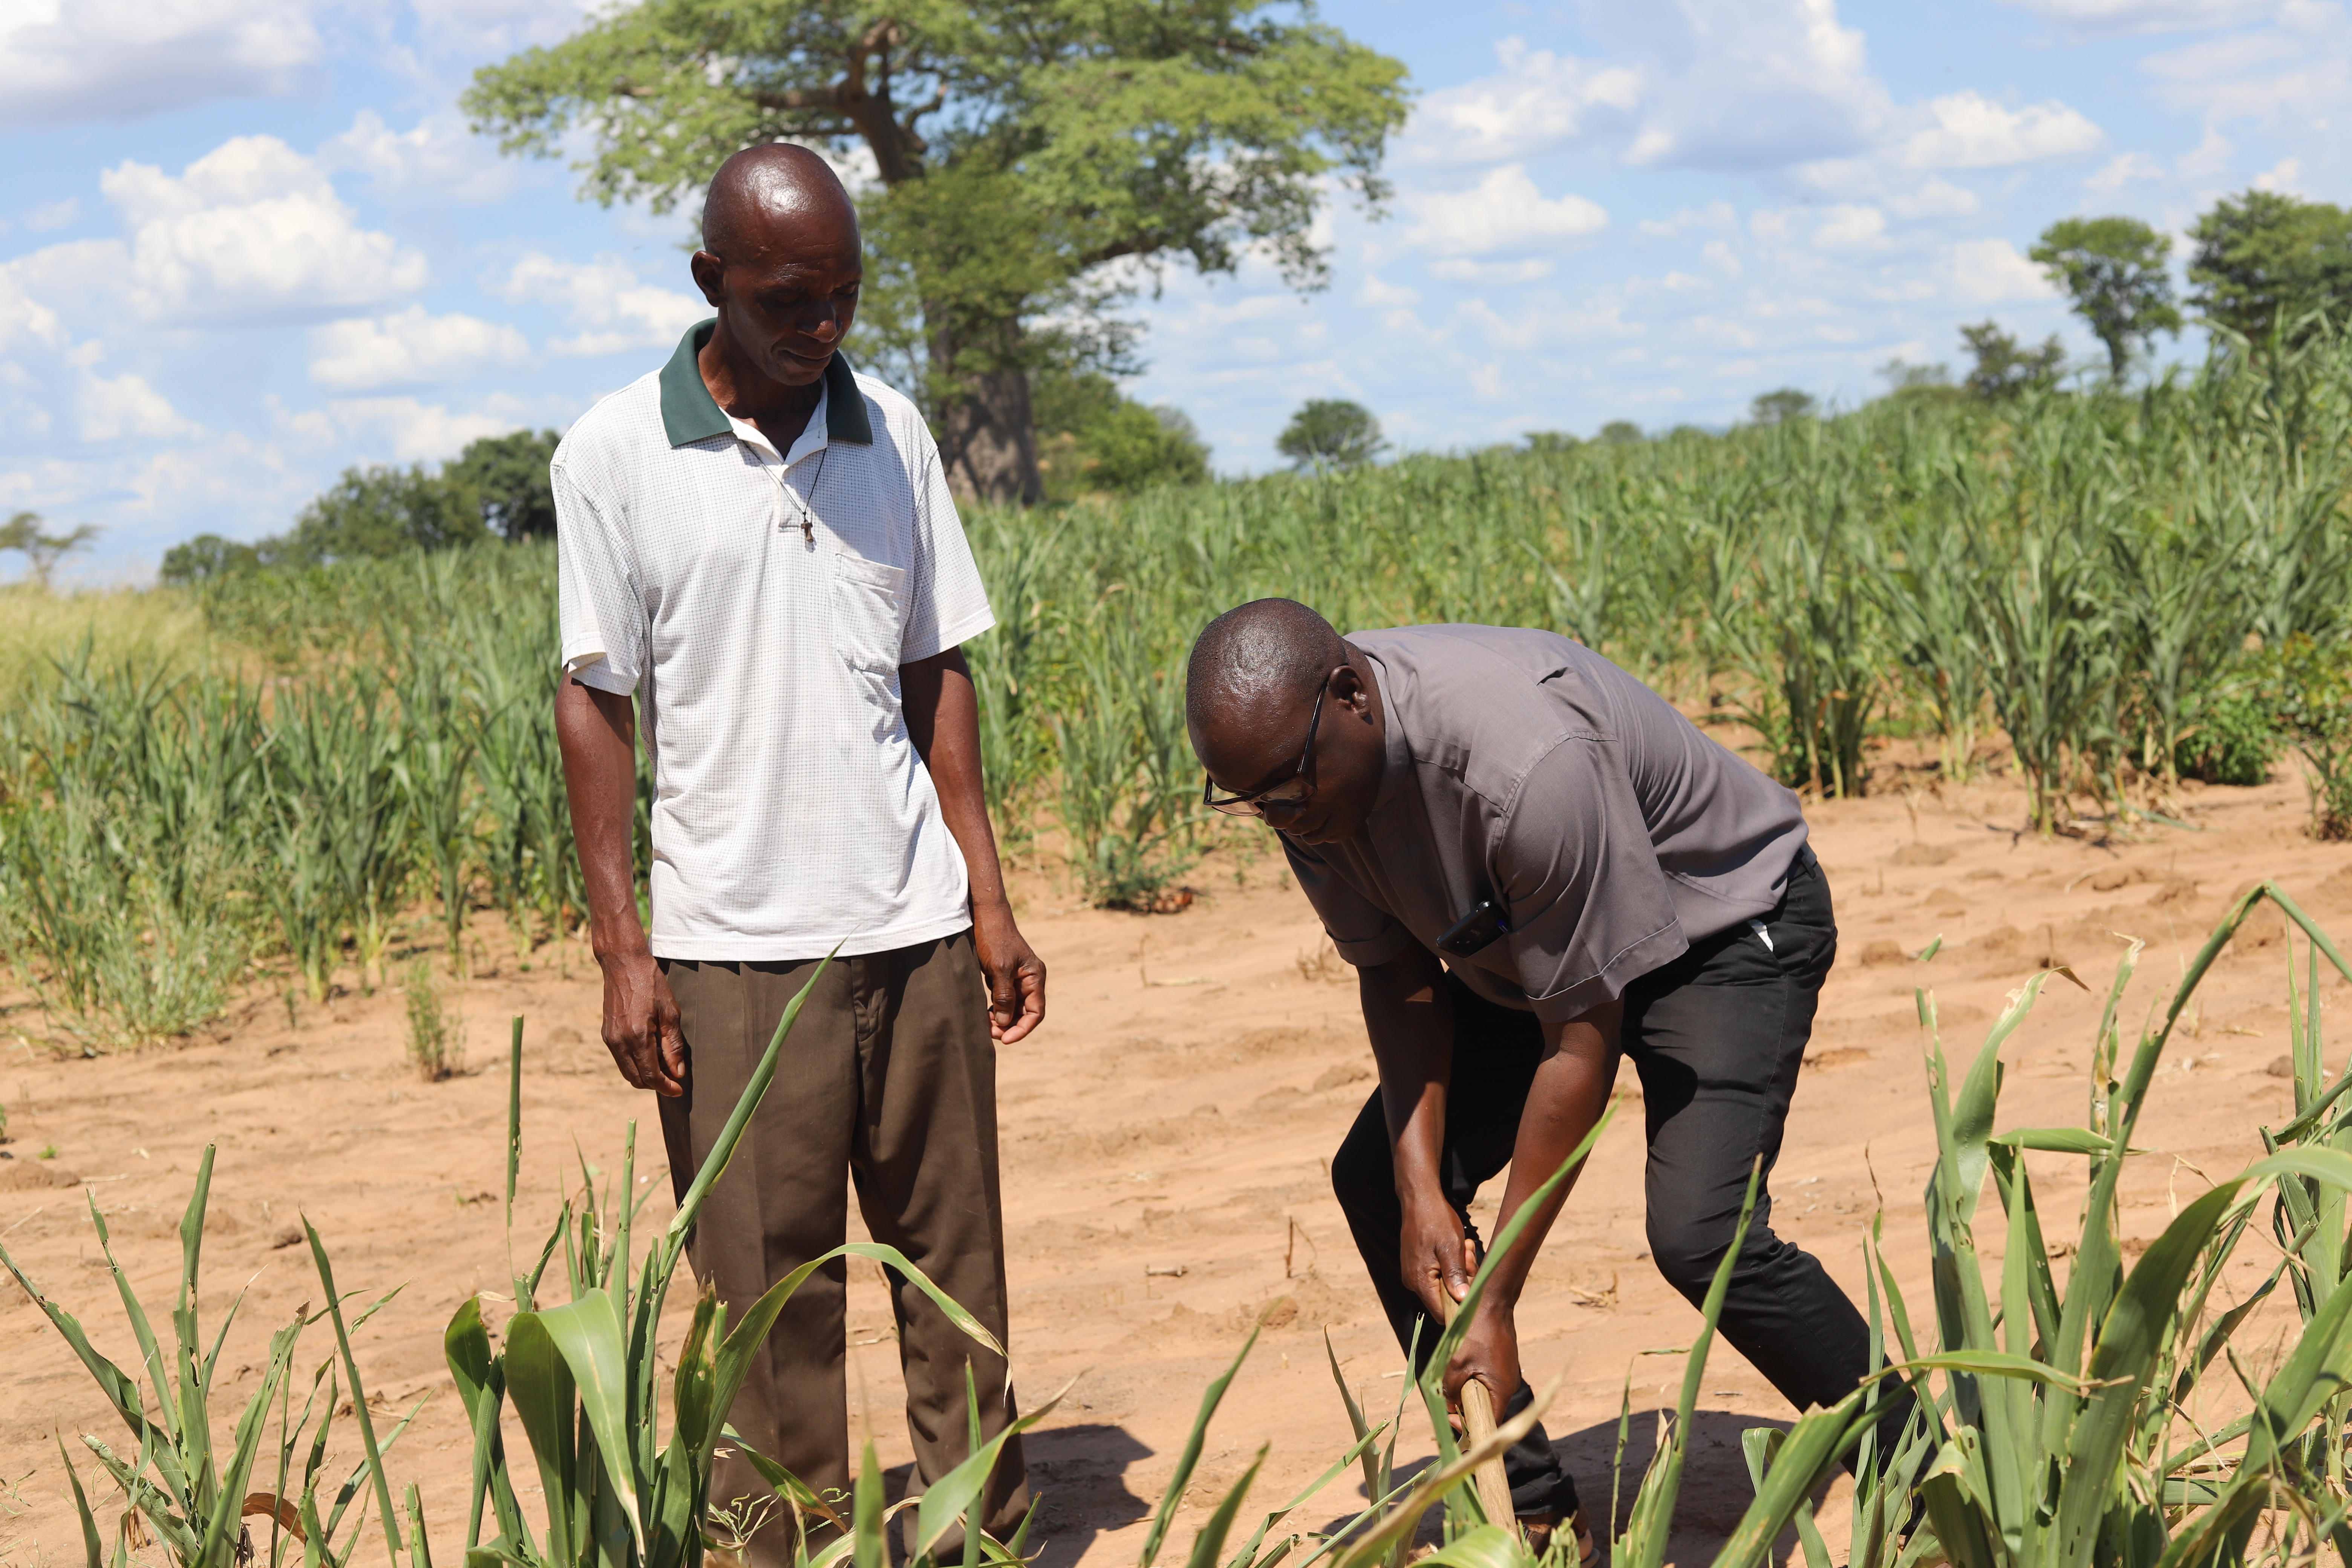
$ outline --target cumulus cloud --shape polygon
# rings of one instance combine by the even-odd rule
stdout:
[[[106,443],[126,438],[158,440],[187,437],[200,433],[198,426],[183,417],[144,377],[131,372],[111,378],[98,374],[94,365],[96,353],[82,355],[81,375],[76,399],[81,439],[89,443]]]
[[[37,125],[137,118],[219,99],[284,94],[299,86],[320,58],[321,44],[303,0],[15,0],[0,13],[0,124]]]
[[[2107,36],[2219,26],[2237,24],[2283,10],[2281,0],[2010,0],[2072,35]]]
[[[128,161],[100,174],[100,186],[124,220],[126,238],[64,241],[9,262],[20,288],[67,315],[130,315],[145,323],[172,326],[288,325],[379,308],[423,288],[429,279],[425,258],[386,233],[362,228],[317,163],[271,136],[232,139],[173,176],[151,164]]]
[[[1496,73],[1430,94],[1418,107],[1399,151],[1402,163],[1436,164],[1517,162],[1574,144],[1607,149],[1635,166],[1751,170],[1811,165],[1844,177],[1862,168],[1883,176],[1867,192],[1887,197],[1895,192],[1892,173],[2002,167],[2088,152],[2102,142],[2099,129],[2070,106],[2054,101],[2011,109],[1971,90],[1900,105],[1869,69],[1863,33],[1841,23],[1834,0],[1670,0],[1664,4],[1587,5],[1583,31],[1602,47],[1594,59],[1529,48],[1517,37],[1498,45]]]
[[[555,353],[571,355],[598,355],[673,346],[688,327],[711,314],[709,305],[698,296],[644,283],[625,260],[608,255],[590,263],[572,263],[534,251],[518,259],[503,277],[490,281],[493,290],[511,301],[559,305],[580,332],[549,344]]]
[[[2281,7],[2275,25],[2240,31],[2153,55],[2141,63],[2158,79],[2160,96],[2171,107],[2201,112],[2210,122],[2239,121],[2276,128],[2323,149],[2340,144],[2343,105],[2352,98],[2352,20],[2342,5],[2305,3]]]
[[[372,435],[389,447],[397,462],[430,462],[452,458],[475,439],[505,434],[518,428],[522,421],[496,412],[457,413],[442,405],[425,403],[413,396],[332,399],[322,415],[291,422],[306,434]]]
[[[503,55],[526,45],[552,43],[572,32],[599,7],[586,0],[410,0],[410,5],[425,32],[446,49],[472,58]]]
[[[1905,163],[1918,169],[1969,169],[2010,166],[2095,151],[2104,139],[2100,129],[2074,109],[2054,100],[2011,110],[1970,89],[1934,99],[1926,108],[1930,121],[1903,140],[1900,155]]]
[[[434,384],[452,381],[484,369],[520,366],[530,359],[529,344],[516,328],[460,313],[433,316],[418,304],[381,318],[339,321],[312,330],[310,374],[314,383],[336,391],[355,392]]]
[[[1606,227],[1608,216],[1598,205],[1573,194],[1547,199],[1521,164],[1512,163],[1495,169],[1467,192],[1408,192],[1401,199],[1419,220],[1406,237],[1418,247],[1441,257],[1486,258],[1506,256],[1587,238]]]
[[[55,350],[63,349],[68,338],[55,311],[28,294],[12,267],[0,267],[0,352],[6,352],[24,345],[38,344]]]
[[[2002,237],[1984,237],[1957,242],[1948,255],[1945,269],[1951,291],[1959,299],[1979,305],[2045,300],[2055,292],[2042,270]]]
[[[394,132],[375,110],[360,109],[351,126],[321,145],[318,157],[325,168],[365,173],[380,185],[393,190],[478,205],[501,199],[514,189],[521,166],[499,155],[491,142],[472,134],[461,118],[452,111],[428,115],[406,132]]]
[[[1405,161],[1436,163],[1495,162],[1537,155],[1574,141],[1598,121],[1632,111],[1639,100],[1640,81],[1634,71],[1620,67],[1597,66],[1570,56],[1528,48],[1524,39],[1510,37],[1496,46],[1502,71],[1488,78],[1431,93],[1420,101],[1399,152]]]

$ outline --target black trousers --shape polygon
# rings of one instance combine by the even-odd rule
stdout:
[[[1705,942],[1627,988],[1622,1042],[1642,1080],[1645,1110],[1647,1238],[1659,1272],[1695,1305],[1701,1303],[1735,1233],[1752,1163],[1760,1154],[1769,1179],[1837,936],[1829,889],[1813,854],[1804,850],[1761,936],[1746,923]],[[1813,1258],[1773,1234],[1766,1187],[1731,1277],[1720,1331],[1797,1408],[1833,1403],[1854,1388],[1868,1372],[1868,1331],[1859,1312]],[[1464,1217],[1478,1188],[1507,1165],[1543,1042],[1535,1015],[1490,1004],[1448,974],[1456,1032],[1441,1175],[1446,1198]],[[1401,1344],[1411,1345],[1418,1323],[1423,1357],[1440,1333],[1400,1274],[1401,1209],[1381,1096],[1375,1090],[1331,1163],[1336,1194]],[[1506,1457],[1515,1505],[1522,1516],[1574,1510],[1576,1492],[1539,1426]],[[1532,1394],[1524,1382],[1507,1405],[1507,1415],[1523,1408]]]

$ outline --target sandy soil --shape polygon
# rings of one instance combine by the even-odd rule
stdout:
[[[1003,1139],[1017,1373],[1028,1404],[1073,1384],[1029,1447],[1051,1568],[1130,1559],[1208,1382],[1262,1315],[1269,1327],[1213,1427],[1193,1496],[1213,1498],[1269,1443],[1258,1499],[1272,1507],[1321,1470],[1349,1440],[1321,1336],[1370,1406],[1394,1408],[1400,1363],[1329,1194],[1324,1163],[1372,1085],[1352,986],[1297,894],[1264,852],[1221,851],[1192,874],[1201,898],[1180,916],[1087,910],[1043,873],[1019,879],[1025,929],[1053,967],[1049,1025],[1002,1059]],[[625,1124],[651,1109],[614,1075],[596,1035],[597,993],[581,952],[543,948],[525,969],[491,925],[463,996],[468,1071],[428,1085],[405,1067],[401,997],[344,994],[291,1024],[276,996],[257,996],[207,1041],[131,1057],[63,1061],[37,1043],[38,1016],[21,1006],[0,1017],[0,1089],[13,1140],[0,1166],[0,1240],[110,1354],[131,1360],[82,1192],[96,1194],[132,1283],[161,1311],[178,1273],[177,1222],[205,1145],[218,1145],[202,1304],[209,1321],[247,1292],[224,1362],[247,1389],[267,1333],[320,1290],[304,1249],[281,1244],[299,1215],[319,1226],[346,1291],[407,1288],[360,1336],[371,1403],[399,1411],[430,1396],[390,1462],[397,1479],[417,1480],[445,1562],[462,1537],[468,1441],[441,1358],[440,1330],[469,1292],[499,1290],[509,1268],[500,1203],[508,1019],[527,1018],[520,1247],[542,1237],[580,1159],[615,1171]],[[2008,783],[1815,805],[1811,813],[1844,937],[1775,1181],[1778,1223],[1858,1294],[1864,1228],[1884,1201],[1890,1258],[1919,1314],[1926,1310],[1918,1194],[1933,1157],[1912,985],[1936,988],[1949,1047],[1965,1060],[2010,993],[2043,963],[2066,962],[2103,994],[2126,933],[2148,943],[2126,1016],[2160,1002],[2231,895],[2269,874],[2338,930],[2352,929],[2352,847],[2307,840],[2302,785],[2287,774],[2260,790],[2193,789],[2181,809],[2194,827],[2042,841],[2021,833],[2022,795]],[[1604,1505],[1620,1399],[1629,1379],[1637,1414],[1671,1400],[1681,1361],[1643,1353],[1687,1343],[1696,1318],[1646,1262],[1638,1113],[1612,1129],[1536,1270],[1521,1328],[1530,1373],[1567,1377],[1549,1426],[1590,1499]],[[2218,966],[2158,1080],[2121,1225],[2130,1241],[2155,1237],[2176,1204],[2259,1152],[2256,1125],[2285,1119],[2290,1086],[2266,1070],[2285,1050],[2283,925],[2266,912]],[[12,1282],[0,1291],[0,1563],[67,1563],[80,1553],[54,1436],[87,1431],[121,1438],[88,1377]],[[1727,1346],[1710,1364],[1678,1526],[1677,1559],[1709,1551],[1748,1500],[1737,1433],[1793,1414]],[[2002,1126],[2080,1122],[2097,998],[2054,981],[2010,1049]],[[899,1485],[908,1453],[885,1296],[869,1274],[854,1284],[850,1335],[879,1449]],[[2080,1162],[2037,1155],[2044,1215],[2068,1216],[2081,1195]],[[1306,1510],[1316,1524],[1353,1511],[1352,1477]],[[1426,1455],[1427,1436],[1410,1414],[1402,1457]],[[1839,1488],[1823,1512],[1833,1542],[1843,1535]],[[322,1332],[300,1352],[305,1373],[331,1345]],[[1171,1543],[1181,1549],[1203,1510],[1196,1500]],[[1942,952],[1926,966],[1906,957],[1941,935]],[[1646,1451],[1655,1423],[1636,1414],[1636,1448]]]

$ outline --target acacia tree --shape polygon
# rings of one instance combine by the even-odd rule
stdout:
[[[2158,331],[2179,333],[2183,321],[2175,300],[2168,263],[2172,239],[2139,220],[2126,216],[2063,219],[2047,227],[2029,254],[2053,281],[2067,290],[2074,306],[2108,351],[2113,377],[2121,380],[2136,344],[2150,342]]]
[[[697,197],[722,159],[747,144],[796,140],[874,173],[861,200],[869,261],[859,336],[922,361],[919,385],[954,483],[968,495],[1034,501],[1040,492],[1027,376],[1032,367],[1120,368],[1131,332],[1116,308],[1180,261],[1205,273],[1232,272],[1252,248],[1272,255],[1294,288],[1319,287],[1327,263],[1309,229],[1327,188],[1348,188],[1376,211],[1386,193],[1376,170],[1405,112],[1404,67],[1317,21],[1310,5],[1246,0],[907,0],[882,11],[855,0],[650,0],[610,12],[558,46],[529,49],[478,72],[464,105],[508,152],[551,156],[573,131],[586,132],[585,189],[603,203],[642,200],[659,212]]]
[[[2310,329],[2301,320],[2308,311],[2326,311],[2340,327],[2352,313],[2352,213],[2326,203],[2305,201],[2285,194],[2251,189],[2234,200],[2223,198],[2189,230],[2197,244],[2187,272],[2197,291],[2190,300],[2208,319],[2260,344],[2275,331],[2292,343]]]

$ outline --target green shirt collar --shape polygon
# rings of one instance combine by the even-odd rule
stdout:
[[[699,373],[697,356],[715,328],[715,318],[698,323],[687,332],[659,375],[660,406],[667,437],[673,447],[718,436],[732,434],[732,424],[712,396]],[[849,363],[838,352],[825,363],[826,439],[872,445],[873,437],[863,395],[857,388]]]

